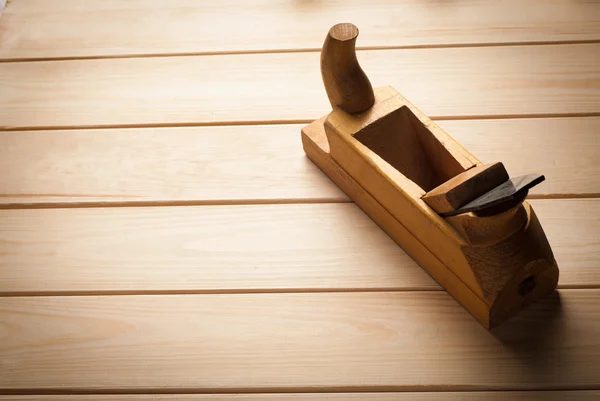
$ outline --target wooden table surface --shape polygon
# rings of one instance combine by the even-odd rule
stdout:
[[[598,400],[600,394],[600,2],[568,0],[535,1],[424,1],[218,0],[9,0],[0,21],[0,400],[305,400]],[[484,162],[503,161],[512,175],[540,172],[548,179],[529,194],[562,269],[558,291],[489,333],[446,293],[303,155],[299,128],[330,111],[319,73],[319,50],[328,28],[338,22],[354,22],[360,29],[358,57],[375,86],[392,85]]]

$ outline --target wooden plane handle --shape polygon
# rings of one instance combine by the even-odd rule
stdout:
[[[360,113],[370,108],[374,103],[374,93],[370,81],[360,66],[356,57],[355,44],[359,32],[357,27],[350,23],[344,23],[333,26],[329,31],[324,43],[321,54],[321,74],[329,100],[333,108],[339,107],[349,113]]]

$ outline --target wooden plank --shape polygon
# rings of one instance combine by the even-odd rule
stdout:
[[[82,292],[229,292],[363,290],[439,290],[437,284],[360,210],[354,204],[312,204],[308,205],[280,205],[67,209],[0,210],[0,292],[4,294]],[[532,204],[552,246],[561,272],[559,287],[600,287],[600,243],[600,200],[533,200]]]
[[[300,140],[300,125],[277,125],[273,126],[243,126],[53,131],[21,131],[0,133],[0,171],[8,172],[0,176],[0,206],[49,205],[79,205],[164,202],[231,203],[305,201],[346,201],[347,197],[314,165],[304,156]],[[515,176],[535,172],[545,174],[547,181],[530,191],[533,197],[600,196],[600,149],[597,145],[597,134],[600,130],[600,117],[443,121],[439,124],[468,149],[486,163],[502,161],[511,175]]]
[[[431,401],[437,401],[441,397],[445,400],[478,401],[483,399],[491,401],[504,401],[508,399],[518,401],[596,401],[600,395],[600,391],[588,390],[590,391],[522,391],[464,392],[402,392],[380,393],[320,393],[264,394],[170,394],[162,395],[158,394],[146,395],[28,395],[0,396],[0,401],[70,401],[74,400],[89,401],[105,400],[112,401],[164,400],[173,401],[205,401],[274,400],[290,401],[288,400],[309,401],[327,400],[336,401],[350,400],[371,401],[412,401],[416,400]]]
[[[209,4],[192,0],[171,0],[167,2],[152,0],[102,0],[80,0],[75,4],[68,0],[20,0],[9,4],[0,29],[0,59],[59,57],[81,57],[183,53],[270,51],[285,49],[315,49],[320,47],[327,31],[333,23],[346,21],[355,23],[364,35],[359,44],[363,46],[425,46],[522,42],[600,40],[600,6],[594,2],[577,2],[558,0],[543,3],[508,0],[494,2],[461,0],[449,3],[423,3],[416,0],[378,0],[367,3],[356,0],[340,2],[304,2],[227,0]]]
[[[485,330],[448,295],[442,292],[202,295],[0,298],[0,316],[3,338],[0,348],[0,389],[7,391],[156,391],[244,392],[249,391],[376,391],[457,390],[594,389],[600,384],[600,354],[596,351],[600,337],[600,290],[562,290],[530,307],[492,333]]]
[[[300,125],[275,125],[140,129],[78,130],[50,132],[38,131],[0,132],[0,171],[11,172],[0,176],[0,204],[94,204],[163,202],[170,201],[216,203],[270,201],[276,202],[306,200],[344,201],[348,198],[304,156],[300,140]]]
[[[168,124],[205,124],[259,122],[296,122],[316,119],[330,111],[319,71],[319,52],[228,55],[222,56],[146,58],[8,63],[0,63],[0,128],[7,129],[44,127],[95,127]],[[392,50],[377,50],[358,52],[361,64],[375,86],[392,85],[431,118],[449,118],[489,116],[570,115],[595,114],[600,112],[600,44],[573,45]]]

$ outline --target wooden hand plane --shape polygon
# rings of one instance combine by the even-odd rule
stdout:
[[[516,313],[525,306],[553,291],[557,286],[559,270],[541,225],[530,205],[524,200],[529,189],[543,180],[543,176],[534,174],[511,179],[501,162],[485,165],[391,87],[373,88],[357,61],[355,46],[358,30],[353,24],[339,24],[331,28],[325,40],[321,55],[321,74],[333,111],[302,129],[303,147],[308,157],[322,170],[399,245],[486,328],[492,328]]]

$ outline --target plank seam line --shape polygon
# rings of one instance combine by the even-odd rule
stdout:
[[[236,295],[287,294],[333,294],[354,293],[358,294],[367,293],[433,293],[446,292],[442,287],[430,287],[420,286],[422,287],[387,288],[301,288],[229,289],[183,290],[92,290],[71,291],[69,290],[61,291],[24,291],[4,292],[0,291],[0,299],[5,298],[33,298],[56,297],[97,297],[116,296],[120,297],[137,296],[171,296],[194,295]],[[571,284],[563,286],[559,284],[558,289],[562,291],[600,290],[600,285],[589,284],[575,285]]]
[[[92,290],[70,291],[26,291],[4,292],[0,291],[0,298],[46,297],[82,297],[105,296],[154,296],[205,295],[236,295],[269,294],[303,294],[326,293],[386,293],[409,292],[440,292],[444,290],[440,287],[417,287],[395,288],[391,287],[387,288],[380,288],[276,288],[223,289],[191,290],[102,290],[98,291]]]
[[[318,52],[322,51],[320,47],[312,47],[308,48],[293,48],[271,49],[243,50],[219,51],[191,52],[156,53],[136,53],[116,55],[65,56],[55,57],[28,57],[0,58],[0,64],[7,63],[41,62],[54,61],[74,61],[149,58],[186,57],[220,56],[268,54],[303,53]],[[357,46],[357,51],[407,50],[453,49],[468,48],[509,47],[534,46],[554,46],[577,45],[596,44],[600,43],[600,39],[591,39],[587,40],[537,41],[499,42],[465,43],[406,45],[372,46]]]
[[[9,127],[5,126],[0,127],[0,134],[4,132],[27,131],[40,131],[110,129],[147,128],[172,128],[195,127],[234,126],[279,125],[285,125],[308,124],[321,117],[310,119],[295,119],[240,121],[191,122],[155,123],[104,124],[77,125],[35,126],[13,126]],[[501,120],[524,119],[574,118],[600,117],[600,111],[596,112],[574,113],[541,113],[519,114],[477,115],[430,116],[430,118],[436,121],[477,120]]]
[[[12,202],[10,203],[0,203],[0,210],[22,210],[45,209],[66,209],[97,208],[128,208],[161,207],[230,206],[269,205],[336,204],[341,204],[354,203],[350,198],[307,198],[305,199],[243,199],[221,200],[173,200],[155,201],[151,200],[145,201],[130,200],[118,201],[77,201],[79,200],[48,202],[48,201],[25,203]],[[562,200],[589,199],[591,200],[600,198],[600,193],[574,194],[532,194],[527,197],[528,200]],[[0,193],[0,199],[8,197],[27,197],[27,195],[12,194],[8,195]],[[44,196],[42,194],[34,196]]]
[[[59,202],[19,203],[10,203],[0,204],[0,210],[31,209],[53,209],[76,208],[100,208],[145,207],[164,207],[207,206],[238,206],[261,205],[285,205],[308,204],[333,204],[354,203],[350,198],[308,198],[306,199],[251,199],[229,200],[190,200],[142,201],[119,201],[113,202],[101,201],[95,202],[91,201]],[[0,200],[6,195],[0,194]]]
[[[482,392],[512,392],[519,391],[526,392],[549,391],[592,391],[600,389],[600,385],[578,385],[544,385],[537,387],[522,388],[515,386],[498,387],[479,385],[432,385],[372,386],[342,386],[320,387],[316,386],[265,388],[261,387],[251,388],[242,387],[238,388],[204,388],[200,389],[190,388],[120,388],[108,389],[96,388],[92,389],[76,388],[12,389],[0,388],[0,395],[91,395],[96,394],[100,395],[159,394],[233,394],[237,393],[250,394],[309,393],[323,394],[328,393],[408,393],[412,392],[419,393],[442,393],[457,392],[461,393]]]

